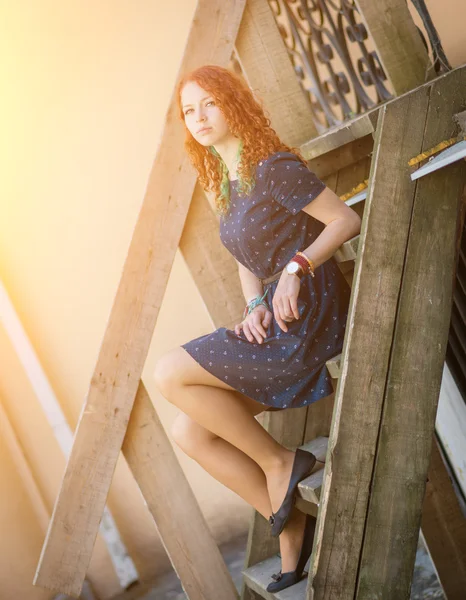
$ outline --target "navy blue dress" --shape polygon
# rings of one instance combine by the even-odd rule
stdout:
[[[299,320],[287,322],[288,332],[283,332],[273,316],[263,344],[248,341],[242,330],[239,336],[232,330],[222,327],[181,345],[204,369],[245,395],[267,406],[277,409],[303,407],[331,394],[334,389],[325,362],[342,351],[350,294],[350,288],[333,257],[315,269],[315,278],[308,274],[302,278],[298,299]],[[280,151],[257,164],[255,189],[247,196],[239,195],[235,180],[230,183],[230,210],[227,216],[220,218],[220,240],[236,259],[259,278],[264,279],[282,270],[297,251],[303,251],[318,237],[325,225],[301,210],[325,189],[325,185],[293,153]],[[273,296],[279,280],[264,285],[265,298],[271,308]]]

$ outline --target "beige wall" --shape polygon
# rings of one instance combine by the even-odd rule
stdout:
[[[195,0],[179,0],[173,3],[151,0],[107,0],[64,3],[57,0],[0,1],[1,138],[0,143],[0,278],[4,283],[70,424],[74,429],[87,390],[146,185],[195,5]],[[18,474],[11,448],[0,440],[0,599],[48,599],[54,595],[31,585],[44,536],[27,489]],[[0,325],[0,400],[21,447],[47,511],[51,513],[66,463],[9,340]],[[182,342],[208,332],[213,326],[179,252],[175,261],[143,377],[164,425],[168,430],[177,410],[156,392],[151,375],[158,356]],[[119,459],[108,503],[141,577],[147,577],[169,566],[153,523],[123,459]],[[217,541],[221,542],[246,529],[251,508],[174,447]],[[429,1],[429,6],[453,65],[466,62],[466,43],[462,29],[462,0]],[[99,537],[88,574],[99,595],[107,598],[120,590],[103,541]]]

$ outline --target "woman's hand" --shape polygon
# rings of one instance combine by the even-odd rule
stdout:
[[[284,321],[291,321],[294,319],[298,320],[300,318],[297,301],[301,284],[300,278],[294,274],[290,274],[285,270],[283,270],[273,297],[272,303],[274,312],[274,316],[279,326],[284,332],[289,331]]]
[[[241,323],[235,326],[234,331],[239,336],[242,328],[248,341],[252,342],[256,340],[260,345],[267,336],[265,329],[267,329],[271,322],[273,313],[267,309],[264,305],[260,304],[253,309],[245,318]]]

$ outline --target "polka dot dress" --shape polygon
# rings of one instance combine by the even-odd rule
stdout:
[[[264,343],[249,342],[243,332],[238,335],[233,331],[222,326],[211,333],[189,341],[182,346],[204,369],[245,395],[269,407],[281,409],[308,405],[332,393],[333,389],[325,362],[342,351],[350,294],[350,288],[332,257],[331,258],[315,269],[315,278],[308,274],[302,278],[298,299],[299,319],[287,323],[288,331],[283,333],[273,316]],[[247,196],[239,195],[235,180],[230,183],[230,213],[220,220],[220,237],[223,244],[237,260],[259,278],[264,279],[282,270],[297,251],[305,250],[318,237],[325,225],[301,210],[325,189],[325,185],[293,153],[279,151],[257,164],[255,189]],[[264,286],[265,298],[270,307],[279,279]]]

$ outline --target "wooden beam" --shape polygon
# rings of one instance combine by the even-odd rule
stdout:
[[[396,95],[398,96],[421,85],[430,78],[428,72],[430,63],[428,54],[410,13],[406,0],[358,0],[354,1],[370,35],[374,41],[379,59]]]
[[[34,583],[43,587],[79,596],[92,551],[113,474],[124,437],[177,247],[179,243],[195,185],[195,175],[183,148],[184,129],[177,115],[176,98],[172,94],[162,135],[111,313],[87,396],[78,423],[73,446],[41,555]],[[201,0],[198,4],[188,38],[180,70],[180,75],[204,63],[228,64],[244,10],[244,0]]]
[[[428,92],[422,88],[380,109],[367,201],[360,236],[359,257],[354,279],[342,356],[342,375],[338,384],[317,527],[316,537],[309,575],[308,597],[314,600],[353,600],[355,589],[380,418],[397,307],[397,302],[408,235],[410,217],[415,187],[409,177],[407,159],[422,147],[424,124],[412,116],[425,114],[428,104]]]
[[[439,443],[434,436],[432,451],[425,495],[423,500],[421,528],[427,546],[443,589],[448,600],[463,600],[466,587],[466,520],[463,514],[442,458]]]
[[[190,600],[204,600],[208,598],[232,600],[237,598],[237,592],[224,561],[200,509],[198,503],[179,463],[169,439],[159,419],[145,387],[142,381],[139,386],[122,448],[125,457],[157,526],[162,541],[185,592]]]
[[[310,161],[341,147],[366,137],[375,135],[376,128],[380,106],[379,106],[338,126],[330,129],[321,135],[312,139],[307,140],[301,145],[300,150],[304,157]]]
[[[0,322],[4,327],[7,334],[33,390],[38,403],[65,458],[69,457],[73,441],[73,432],[68,423],[58,400],[29,338],[2,281],[0,279]],[[138,580],[138,574],[135,566],[122,540],[114,519],[109,509],[105,506],[99,531],[105,543],[108,554],[94,557],[94,561],[98,564],[100,570],[105,562],[110,562],[118,577],[120,585],[124,588]],[[43,531],[46,531],[50,516],[49,514]],[[94,573],[94,567],[91,562],[90,569]]]
[[[429,553],[433,561],[435,569],[448,600],[462,600],[466,586],[466,520],[458,501],[452,482],[442,458],[442,451],[434,433],[431,459],[427,478],[426,491],[423,501],[421,528]],[[454,384],[445,363],[437,415],[436,425],[437,429],[442,428],[441,414],[442,408],[448,403],[447,386]],[[326,362],[328,369],[335,381],[339,379],[341,372],[341,355]],[[451,427],[443,431],[449,447],[451,443]],[[464,440],[464,431],[459,424],[459,439]],[[457,457],[462,462],[466,454],[463,450]],[[460,396],[458,408],[463,408],[464,402]],[[449,457],[454,458],[449,450]],[[466,414],[466,408],[461,412]],[[452,425],[458,427],[457,423]]]
[[[324,178],[345,168],[361,161],[372,154],[374,141],[372,134],[362,137],[338,147],[308,161],[308,167],[320,178]]]
[[[374,471],[356,599],[371,597],[383,589],[393,598],[409,597],[435,422],[448,336],[452,298],[452,274],[454,270],[457,215],[466,172],[463,163],[455,163],[447,169],[433,173],[417,183],[395,329]],[[450,77],[433,81],[426,123],[421,110],[412,113],[412,120],[426,127],[422,150],[433,146],[439,140],[446,138],[453,125],[452,117],[464,104],[464,90],[466,86],[466,68],[450,72]]]
[[[267,0],[248,0],[236,43],[236,50],[244,74],[252,90],[258,93],[271,120],[271,124],[284,143],[293,146],[298,146],[309,139],[317,136],[318,132],[313,122],[309,100],[299,82],[271,9]]]
[[[197,184],[195,188],[192,200],[180,242],[180,249],[204,303],[216,327],[224,326],[230,328],[242,320],[242,313],[245,303],[238,272],[237,264],[233,257],[222,244],[219,234],[219,222],[202,188]]]

